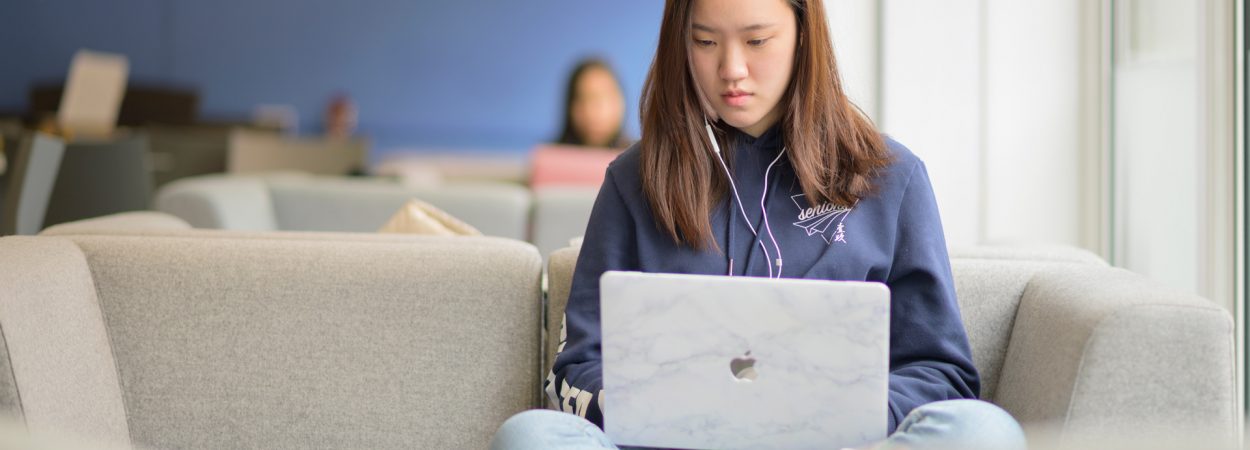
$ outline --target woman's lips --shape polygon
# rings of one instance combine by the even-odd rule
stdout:
[[[721,95],[727,105],[735,107],[743,106],[747,102],[751,95],[751,94],[741,91],[730,91]]]

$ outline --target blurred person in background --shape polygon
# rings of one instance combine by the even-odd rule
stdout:
[[[605,61],[595,58],[581,60],[569,77],[566,89],[564,123],[557,143],[576,146],[610,148],[625,148],[630,142],[623,135],[625,112],[625,101],[622,87],[616,75]]]
[[[338,93],[332,97],[326,109],[323,121],[324,133],[327,138],[344,140],[353,136],[356,129],[358,116],[356,106],[345,93]]]

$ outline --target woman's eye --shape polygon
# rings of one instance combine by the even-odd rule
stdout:
[[[708,47],[712,46],[716,43],[715,42],[710,40],[705,40],[695,39],[695,44],[700,47]]]
[[[748,45],[755,47],[763,46],[768,40],[769,39],[755,39],[747,41]]]

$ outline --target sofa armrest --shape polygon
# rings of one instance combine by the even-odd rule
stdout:
[[[545,315],[544,357],[542,371],[542,376],[546,377],[553,364],[558,345],[562,339],[564,311],[566,307],[571,287],[572,276],[581,247],[565,247],[554,252],[549,256],[548,267],[548,291]]]
[[[85,255],[75,243],[65,238],[13,236],[0,239],[0,319],[0,420],[18,420],[30,433],[39,434],[66,432],[122,448],[131,447],[130,427],[117,367],[92,273]]]
[[[995,400],[1025,425],[1051,425],[1066,435],[1112,434],[1117,435],[1167,430],[1231,436],[1237,430],[1235,409],[1234,324],[1230,313],[1208,300],[1172,290],[1125,270],[1084,265],[1064,267],[1037,273],[1023,294],[1013,330]]]

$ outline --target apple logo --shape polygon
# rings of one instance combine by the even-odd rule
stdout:
[[[730,361],[730,370],[736,380],[742,382],[750,382],[756,380],[757,374],[754,366],[757,359],[751,356],[751,352],[749,350],[742,356],[734,358]]]

